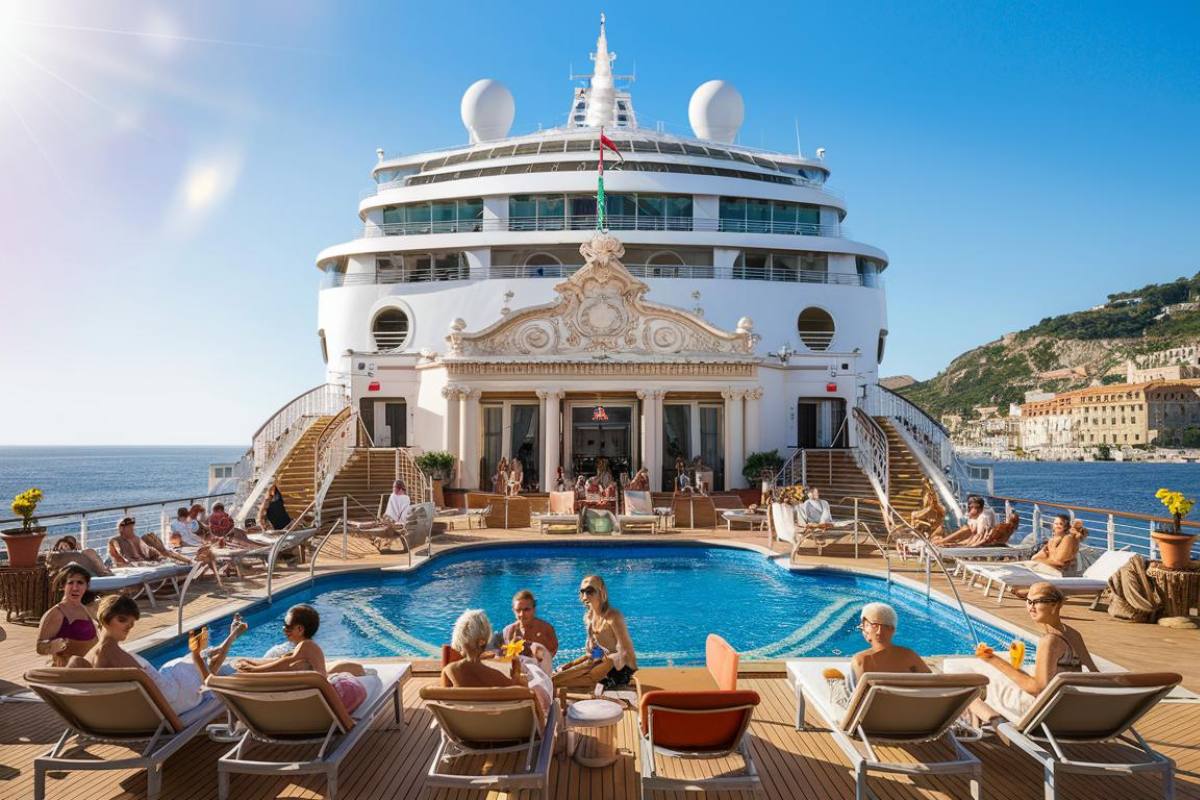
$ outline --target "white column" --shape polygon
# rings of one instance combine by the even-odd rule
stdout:
[[[640,447],[640,466],[646,469],[650,477],[650,485],[652,489],[655,487],[654,476],[658,469],[653,444],[659,434],[657,422],[654,412],[653,390],[638,390],[637,395],[642,402],[642,417],[640,423],[641,438]]]
[[[542,401],[545,424],[543,432],[543,444],[544,448],[543,461],[543,489],[548,492],[554,490],[554,482],[559,464],[560,452],[560,401],[563,395],[560,389],[537,390],[537,395]]]
[[[742,482],[741,472],[743,461],[742,449],[743,445],[742,426],[742,400],[745,390],[724,390],[722,394],[724,401],[724,460],[725,464],[724,475],[725,491],[731,490]]]
[[[763,390],[760,386],[747,391],[745,398],[745,418],[744,422],[745,438],[744,451],[745,455],[762,450],[760,427],[760,401],[763,395]]]
[[[661,389],[645,390],[646,398],[646,422],[647,430],[645,456],[646,466],[650,476],[650,486],[652,491],[662,491],[662,417],[663,401],[666,391]]]
[[[477,491],[479,487],[478,460],[479,391],[475,389],[464,387],[460,389],[459,441],[460,455],[462,461],[462,487]]]
[[[442,395],[446,400],[446,410],[444,418],[443,446],[445,450],[455,455],[457,460],[454,473],[455,485],[464,485],[461,460],[459,420],[460,402],[460,388],[456,385],[448,385],[442,389]]]

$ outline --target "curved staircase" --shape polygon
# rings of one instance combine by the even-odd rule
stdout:
[[[276,471],[274,477],[285,499],[289,511],[293,514],[300,512],[315,499],[315,484],[314,475],[317,443],[328,426],[335,419],[334,415],[320,416],[310,425],[286,456]]]
[[[874,417],[886,436],[888,444],[889,485],[888,489],[889,501],[894,508],[908,520],[910,513],[921,507],[921,497],[925,475],[920,464],[902,437],[897,433],[891,420],[885,417]]]

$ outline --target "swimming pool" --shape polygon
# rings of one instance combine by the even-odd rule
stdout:
[[[702,664],[706,634],[719,633],[748,660],[847,655],[865,647],[857,628],[859,611],[865,602],[884,601],[896,607],[901,619],[897,641],[925,655],[969,654],[975,646],[960,612],[909,588],[873,576],[823,569],[792,571],[757,551],[721,546],[644,543],[613,544],[533,543],[464,548],[437,557],[411,572],[376,570],[328,575],[278,594],[273,605],[260,604],[244,612],[251,629],[234,646],[233,654],[256,657],[283,640],[281,625],[288,606],[309,602],[322,614],[317,640],[327,653],[367,658],[391,656],[438,657],[458,615],[466,608],[484,608],[496,627],[512,621],[511,596],[523,587],[537,595],[539,615],[556,626],[563,655],[583,652],[582,610],[577,591],[582,576],[599,573],[606,581],[612,603],[624,613],[641,666]],[[180,638],[156,647],[145,655],[157,664],[185,652],[186,642]],[[976,631],[986,642],[1007,645],[1012,635],[976,620]],[[211,624],[214,644],[228,628],[227,617]]]

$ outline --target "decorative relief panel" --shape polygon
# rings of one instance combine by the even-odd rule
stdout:
[[[625,248],[614,235],[599,233],[579,247],[586,265],[554,288],[560,297],[555,302],[514,311],[496,323],[477,332],[466,332],[464,320],[456,319],[447,338],[450,357],[598,355],[671,356],[681,355],[710,356],[751,355],[756,337],[751,319],[742,317],[735,332],[726,332],[683,310],[645,301],[648,286],[631,275],[621,262]]]

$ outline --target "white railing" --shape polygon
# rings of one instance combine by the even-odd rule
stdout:
[[[345,466],[357,446],[360,423],[359,415],[348,405],[331,422],[322,433],[315,449],[313,487],[318,507],[337,473]]]
[[[492,218],[474,218],[461,220],[398,222],[383,223],[369,222],[354,231],[355,238],[489,232],[590,231],[597,228],[596,214],[580,215],[557,214],[552,216]],[[605,224],[608,230],[725,232],[743,234],[765,234],[843,238],[850,234],[838,223],[826,224],[790,221],[708,218],[688,216],[606,215]]]
[[[291,449],[282,440],[298,423],[318,417],[336,414],[349,404],[345,386],[326,383],[302,393],[281,407],[253,434],[252,444],[256,477],[261,476],[263,469],[281,449],[285,452]]]
[[[126,516],[138,518],[136,527],[141,533],[156,532],[165,540],[169,530],[170,521],[175,519],[177,508],[200,503],[208,512],[214,503],[231,503],[235,496],[233,492],[212,494],[202,494],[123,505],[38,514],[38,525],[47,529],[42,549],[49,549],[58,538],[69,535],[75,537],[81,549],[92,547],[103,549],[105,541],[116,534],[117,523]],[[20,518],[0,519],[0,529],[20,525]]]
[[[881,277],[822,270],[801,270],[780,265],[716,267],[710,264],[625,264],[626,268],[637,278],[720,279],[751,280],[867,287],[878,288],[883,285]],[[379,270],[372,272],[346,274],[334,272],[325,274],[323,289],[347,286],[470,280],[470,270],[464,263],[443,267],[429,264],[411,268]],[[582,268],[582,264],[490,265],[486,273],[486,279],[537,278],[566,278]]]
[[[867,476],[881,501],[887,501],[890,496],[890,458],[889,447],[886,435],[877,422],[857,405],[853,410],[853,416],[856,432],[856,446],[853,451],[858,465]]]

